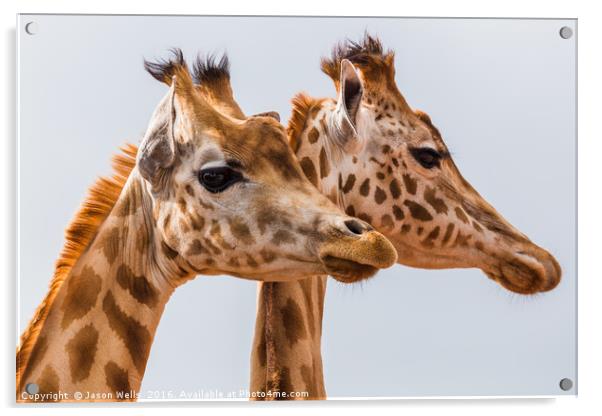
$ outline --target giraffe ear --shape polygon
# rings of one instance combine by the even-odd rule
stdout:
[[[338,95],[334,121],[337,139],[346,151],[352,153],[358,149],[361,141],[357,131],[357,123],[361,101],[363,96],[363,87],[362,82],[357,71],[351,62],[344,58],[341,62],[341,70],[339,84],[339,91]]]
[[[150,182],[153,187],[159,184],[162,172],[166,169],[172,166],[175,160],[175,148],[174,127],[177,116],[175,93],[175,89],[176,83],[174,78],[168,93],[163,99],[155,110],[152,117],[145,135],[140,146],[138,154],[138,168],[143,178]]]

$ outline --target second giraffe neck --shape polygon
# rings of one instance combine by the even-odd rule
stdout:
[[[321,349],[323,311],[327,276],[318,276],[296,282],[259,283],[258,305],[251,361],[250,393],[258,395],[255,400],[267,400],[276,399],[285,400],[304,399],[317,400],[326,398]],[[301,166],[306,176],[322,193],[327,195],[335,204],[341,204],[337,190],[322,181],[330,176],[330,167],[326,155],[330,153],[331,147],[325,136],[331,129],[335,101],[329,99],[315,100],[308,97],[301,97],[295,100],[300,105],[297,111],[293,111],[293,117],[289,125],[289,137],[292,147],[298,152],[302,137],[313,143],[320,139],[324,142],[319,154],[299,158]],[[283,397],[282,392],[307,392],[307,397]]]
[[[251,380],[250,385],[251,399],[266,400],[324,399],[326,395],[323,378],[321,354],[321,339],[324,297],[327,276],[317,276],[290,283],[274,282],[259,284],[257,317],[251,359]]]

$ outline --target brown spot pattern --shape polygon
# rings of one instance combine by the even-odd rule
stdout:
[[[306,177],[314,186],[318,186],[318,179],[316,170],[314,165],[312,161],[309,157],[304,157],[300,162],[301,167]]]
[[[368,178],[366,178],[362,183],[360,187],[360,195],[364,196],[364,197],[368,196],[368,195],[370,191],[370,179]]]
[[[128,371],[122,368],[116,363],[114,361],[110,361],[104,366],[105,378],[107,385],[111,390],[114,394],[114,398],[118,399],[119,394],[128,393],[132,390],[129,382],[129,378]]]
[[[171,260],[178,256],[178,252],[174,250],[170,247],[163,241],[161,241],[161,248],[163,253],[167,258]]]
[[[405,216],[403,211],[399,206],[395,205],[393,205],[392,209],[396,220],[400,221],[400,220],[404,219]]]
[[[259,253],[261,257],[265,263],[269,263],[273,262],[276,258],[276,253],[270,250],[268,250],[264,248],[265,249],[261,249]]]
[[[463,223],[467,224],[469,223],[469,219],[468,218],[464,212],[460,207],[456,207],[455,210],[456,215],[458,219],[460,219]]]
[[[117,270],[116,275],[116,279],[119,285],[130,293],[134,299],[135,299],[139,302],[152,308],[158,303],[158,292],[155,287],[151,284],[145,276],[136,276],[127,265],[120,265]]]
[[[296,240],[295,236],[289,231],[285,230],[279,230],[274,233],[274,234],[272,238],[272,243],[273,243],[278,246],[284,243],[294,243]]]
[[[408,193],[412,195],[415,195],[417,190],[417,181],[408,174],[403,174],[402,177],[404,184],[405,187]]]
[[[254,243],[255,241],[251,233],[249,228],[245,222],[240,217],[236,217],[229,220],[229,225],[230,231],[235,239],[241,240],[245,244],[250,245]]]
[[[60,389],[59,382],[59,376],[50,364],[47,364],[43,370],[37,383],[39,388],[39,393],[43,394],[58,393]]]
[[[189,220],[191,225],[193,229],[199,231],[203,229],[205,224],[205,219],[201,216],[198,215],[194,213],[193,213],[189,216]]]
[[[211,240],[207,238],[203,238],[203,243],[206,248],[208,248],[211,253],[215,255],[219,255],[223,252],[222,251],[219,247],[215,246]],[[207,259],[210,260],[212,259]]]
[[[447,214],[448,208],[443,199],[437,198],[435,189],[427,186],[424,193],[424,197],[427,203],[432,206],[437,214],[443,213]]]
[[[359,213],[356,217],[370,224],[372,223],[372,217],[369,215],[365,213]]]
[[[63,329],[67,328],[75,319],[83,318],[95,305],[101,288],[102,281],[100,276],[96,274],[90,266],[84,266],[82,270],[79,274],[74,275],[69,279],[66,296],[62,305],[63,312],[62,325]]]
[[[393,178],[390,183],[389,187],[392,198],[395,199],[399,198],[401,195],[401,190],[400,186],[398,182],[395,178]]]
[[[351,191],[352,190],[356,180],[356,176],[354,174],[350,174],[347,178],[345,183],[342,189],[343,193],[345,193],[345,194]]]
[[[259,265],[257,261],[249,254],[248,253],[246,254],[247,264],[248,266],[253,268],[257,268]]]
[[[199,255],[205,252],[205,250],[200,240],[196,239],[190,244],[186,253],[188,256]]]
[[[136,232],[136,247],[140,254],[144,254],[148,251],[149,243],[150,239],[148,231],[145,227],[139,227]]]
[[[187,203],[185,199],[183,198],[179,198],[177,202],[177,204],[181,212],[185,214],[187,213]]]
[[[387,199],[387,196],[383,189],[377,186],[374,194],[375,202],[380,205],[381,204]]]
[[[92,324],[88,324],[80,329],[66,345],[66,350],[69,356],[70,371],[72,382],[75,383],[82,381],[89,377],[90,371],[94,362],[96,353],[98,348],[98,342],[99,334]]]
[[[119,250],[120,236],[120,232],[118,227],[114,227],[108,232],[100,244],[102,248],[104,254],[108,262],[108,263],[112,265],[117,257]]]
[[[464,235],[460,232],[458,232],[454,241],[453,246],[454,247],[459,246],[463,247],[467,247],[469,241],[472,237],[472,236],[468,234]]]
[[[137,180],[131,183],[130,192],[127,197],[119,199],[114,208],[113,212],[116,216],[121,217],[126,217],[135,213],[137,209],[137,205],[138,201],[136,196],[138,192],[142,192],[141,191]]]
[[[441,243],[443,245],[448,242],[451,237],[452,234],[455,226],[454,225],[453,223],[448,223],[444,236]]]
[[[121,310],[117,304],[111,291],[109,289],[103,300],[103,310],[107,317],[109,325],[111,328],[124,343],[140,376],[144,373],[146,363],[150,349],[152,339],[150,333],[147,328]]]
[[[428,210],[421,205],[413,201],[409,200],[405,200],[403,205],[407,206],[410,211],[411,216],[416,219],[422,221],[429,221],[433,219],[432,215],[428,211]]]
[[[307,332],[301,309],[293,299],[288,298],[286,304],[280,309],[286,337],[290,345],[294,345],[297,341],[307,338]]]
[[[195,194],[193,189],[191,185],[189,184],[188,183],[185,187],[185,191],[188,192],[186,193],[192,197],[195,197]]]
[[[319,137],[319,132],[317,128],[315,127],[313,127],[308,134],[308,139],[309,143],[313,144],[316,143]]]
[[[288,392],[295,391],[295,387],[292,383],[289,368],[286,366],[277,369],[278,375],[278,386],[272,386],[268,385],[268,389],[273,391],[277,390],[283,392]],[[275,397],[278,400],[290,400],[288,397],[286,398],[280,395]]]
[[[320,178],[324,178],[328,176],[330,172],[330,167],[326,152],[324,147],[322,147],[320,153],[319,157],[320,173]]]
[[[288,229],[292,228],[292,224],[290,220],[286,211],[277,208],[262,206],[256,216],[257,222],[257,226],[261,234],[263,235],[268,227],[279,226],[283,228]]]
[[[391,216],[387,214],[386,214],[382,216],[381,220],[381,224],[383,228],[390,229],[394,227],[394,223],[393,220]]]
[[[426,246],[427,247],[432,247],[434,246],[434,242],[439,235],[440,231],[440,227],[436,226],[433,230],[432,229],[423,241],[422,240],[422,245]]]
[[[210,234],[215,243],[223,249],[227,251],[233,250],[235,248],[227,242],[224,238],[221,233],[221,226],[217,220],[212,220],[212,226],[211,224]]]

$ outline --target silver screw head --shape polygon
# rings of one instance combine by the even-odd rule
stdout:
[[[29,394],[34,395],[32,394],[37,394],[39,391],[39,386],[35,383],[27,383],[25,387],[25,391]]]
[[[564,39],[568,39],[572,37],[573,33],[573,29],[567,26],[565,26],[561,28],[559,32],[560,36]]]
[[[563,378],[560,382],[559,384],[560,388],[564,391],[568,391],[572,389],[573,385],[573,381],[571,379],[567,378]]]

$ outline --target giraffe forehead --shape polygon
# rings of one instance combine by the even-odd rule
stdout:
[[[362,102],[364,107],[372,113],[373,123],[377,126],[381,136],[391,140],[395,143],[406,143],[415,146],[428,146],[440,152],[447,152],[447,148],[437,128],[433,125],[429,116],[421,111],[412,111],[401,94],[396,90],[392,91],[381,85],[377,85],[368,90]]]
[[[197,169],[207,164],[229,164],[248,172],[258,173],[265,172],[273,172],[267,166],[275,167],[277,173],[281,173],[286,179],[301,178],[295,159],[286,139],[285,131],[278,123],[265,117],[258,117],[259,120],[247,120],[244,126],[232,132],[230,136],[224,136],[221,132],[209,131],[204,132],[206,140],[199,140],[199,144],[195,146],[184,146],[184,157]]]

